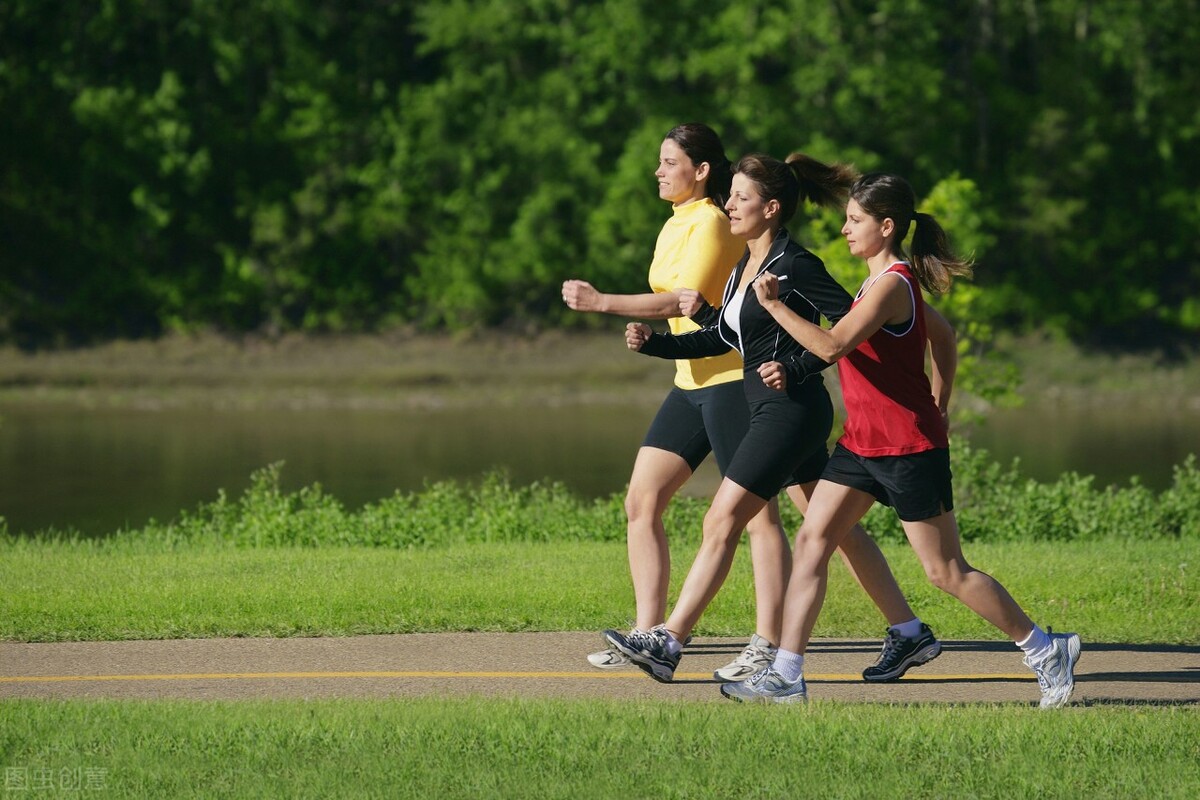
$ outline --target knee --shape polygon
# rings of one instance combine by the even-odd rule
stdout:
[[[652,488],[648,489],[631,486],[626,495],[624,507],[627,518],[630,522],[639,522],[656,519],[662,516],[670,496],[664,491]]]
[[[781,524],[760,513],[750,520],[745,527],[746,533],[751,540],[766,539],[783,539],[786,543],[786,533]]]
[[[938,562],[924,564],[924,570],[927,578],[935,588],[952,595],[957,595],[963,576],[961,566],[953,562]]]
[[[702,546],[711,547],[726,547],[735,546],[740,535],[742,526],[728,513],[711,507],[706,513],[703,522],[703,537]]]
[[[793,571],[807,574],[817,572],[828,558],[829,550],[822,533],[813,526],[806,523],[801,526],[796,535],[793,551]]]

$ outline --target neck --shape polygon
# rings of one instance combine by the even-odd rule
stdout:
[[[772,228],[768,228],[747,239],[747,244],[751,257],[751,261],[761,262],[767,255],[779,229]]]
[[[884,247],[877,253],[871,256],[866,259],[870,275],[875,276],[881,273],[893,264],[904,259],[897,254],[893,248],[889,247]]]

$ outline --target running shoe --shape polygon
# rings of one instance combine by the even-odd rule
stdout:
[[[594,667],[605,670],[621,668],[631,665],[630,659],[620,652],[610,647],[603,650],[592,653],[587,656],[588,662]],[[684,644],[685,647],[692,642],[692,636],[688,636]]]
[[[588,662],[594,667],[607,670],[621,668],[630,665],[630,660],[616,649],[608,648],[603,650],[592,653],[587,656]]]
[[[769,641],[755,633],[751,638],[749,644],[734,661],[714,671],[713,676],[717,681],[726,682],[739,682],[751,678],[769,668],[774,659],[777,648],[771,645]]]
[[[1074,687],[1074,668],[1079,658],[1081,650],[1081,641],[1079,636],[1073,633],[1063,634],[1050,633],[1051,651],[1049,655],[1035,664],[1028,657],[1024,658],[1024,663],[1034,670],[1042,693],[1040,709],[1058,708],[1066,704],[1070,698]]]
[[[634,664],[659,682],[671,682],[681,657],[681,653],[671,654],[667,646],[668,634],[665,625],[659,625],[648,631],[632,631],[626,635],[614,630],[606,630],[603,635],[612,647],[630,659]]]
[[[723,684],[720,689],[722,696],[738,702],[761,702],[783,704],[798,704],[807,702],[807,690],[803,675],[799,676],[794,682],[790,682],[772,669],[768,669],[743,682]]]
[[[870,682],[888,682],[900,679],[911,667],[923,665],[937,657],[941,651],[941,645],[928,626],[922,622],[920,636],[913,638],[903,638],[893,629],[888,629],[881,653],[875,665],[865,668],[862,674],[864,680]]]

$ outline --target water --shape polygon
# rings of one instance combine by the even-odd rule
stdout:
[[[216,497],[219,488],[236,497],[247,485],[253,470],[284,460],[283,486],[290,491],[316,482],[351,508],[442,479],[474,481],[489,469],[504,469],[516,485],[550,479],[585,497],[603,496],[624,489],[638,444],[656,408],[649,406],[570,406],[455,411],[139,411],[39,409],[7,409],[0,417],[0,513],[14,532],[73,528],[89,535],[102,535],[126,526],[139,527],[152,517],[163,522]],[[1096,475],[1099,483],[1125,483],[1136,473],[1153,489],[1169,486],[1172,468],[1190,452],[1200,452],[1200,414],[1193,411],[1164,416],[1137,415],[1118,410],[1077,410],[1035,407],[998,413],[970,434],[972,441],[1005,462],[1019,456],[1023,474],[1050,481],[1066,470]],[[718,479],[710,458],[685,489],[692,495],[712,494]]]

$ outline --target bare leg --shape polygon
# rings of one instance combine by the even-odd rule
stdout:
[[[627,520],[627,547],[636,606],[636,627],[646,630],[664,622],[670,571],[670,554],[662,519],[668,502],[692,474],[689,464],[677,454],[656,448],[641,447],[636,458],[625,502]]]
[[[963,555],[954,512],[945,512],[939,516],[918,522],[902,522],[904,530],[924,569],[927,576],[933,585],[953,596],[977,614],[1006,634],[1016,643],[1025,639],[1033,629],[1034,624],[1002,585],[989,575],[970,566]]]
[[[777,644],[781,636],[784,598],[791,569],[791,549],[780,518],[777,499],[773,499],[745,526],[750,547],[755,587],[756,609],[756,633],[773,644]]]
[[[740,534],[749,522],[763,509],[767,501],[753,494],[727,478],[722,482],[704,519],[702,542],[667,624],[668,629],[678,641],[683,642],[723,583],[731,566]]]
[[[856,523],[841,541],[838,551],[847,568],[884,616],[889,626],[904,623],[916,617],[896,581],[878,545],[867,533],[860,524]],[[788,486],[787,492],[793,503],[802,514],[807,514],[808,504],[816,485],[816,481],[804,484]]]
[[[829,560],[850,529],[854,527],[874,502],[874,497],[866,493],[826,481],[819,481],[812,494],[810,509],[797,535],[793,558],[793,567],[785,601],[784,624],[780,648],[797,653],[804,653],[824,601],[827,585]]]

